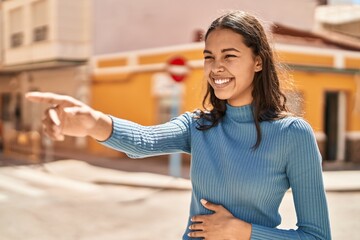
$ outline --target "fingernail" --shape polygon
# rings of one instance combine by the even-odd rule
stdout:
[[[50,117],[54,124],[58,126],[61,124],[60,120],[55,110],[54,109],[50,109],[49,112]]]
[[[203,199],[201,199],[200,201],[204,206],[207,202],[207,200]]]

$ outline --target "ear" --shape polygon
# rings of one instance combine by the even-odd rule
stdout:
[[[256,56],[255,59],[255,66],[254,71],[257,72],[261,71],[262,69],[262,60],[260,56]]]

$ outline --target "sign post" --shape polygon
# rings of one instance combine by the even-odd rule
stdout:
[[[171,118],[178,116],[180,113],[180,108],[182,101],[182,96],[181,85],[187,76],[189,69],[184,58],[180,57],[173,57],[168,63],[167,70],[171,77],[175,82],[176,85],[172,93],[171,114]],[[170,155],[169,164],[169,175],[176,177],[181,177],[182,161],[181,157],[181,153],[175,153]]]

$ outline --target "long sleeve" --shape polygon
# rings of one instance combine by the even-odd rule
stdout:
[[[113,124],[113,128],[111,136],[105,141],[100,143],[106,146],[125,153],[130,157],[134,158],[138,158],[157,155],[166,154],[177,152],[183,152],[190,153],[190,130],[191,118],[190,114],[187,113],[175,118],[168,122],[163,124],[152,126],[145,126],[129,121],[111,116]]]
[[[303,120],[297,119],[290,124],[288,135],[288,151],[286,172],[290,186],[292,190],[297,219],[297,223],[298,229],[294,230],[282,230],[274,228],[270,228],[253,224],[251,240],[289,239],[331,239],[329,219],[326,199],[322,177],[321,158],[312,130],[309,124]]]

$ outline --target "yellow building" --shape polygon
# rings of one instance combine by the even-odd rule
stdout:
[[[107,113],[146,125],[158,124],[164,120],[164,114],[170,117],[172,94],[181,92],[182,103],[181,112],[200,108],[204,89],[203,70],[203,43],[194,43],[192,44],[97,56],[92,59],[92,106]],[[294,102],[293,93],[288,95],[291,105],[295,106],[295,111],[303,112],[303,116],[314,129],[324,160],[342,160],[360,162],[360,49],[346,50],[347,46],[339,44],[324,44],[320,46],[315,44],[290,44],[282,39],[275,44],[276,52],[282,62],[290,66],[290,74],[294,79],[295,93],[304,100],[300,103]],[[118,154],[91,141],[90,150],[112,155]],[[187,60],[185,66],[171,66],[168,61],[177,57],[183,58]],[[180,84],[173,81],[170,75],[173,73],[186,76],[185,80]]]

